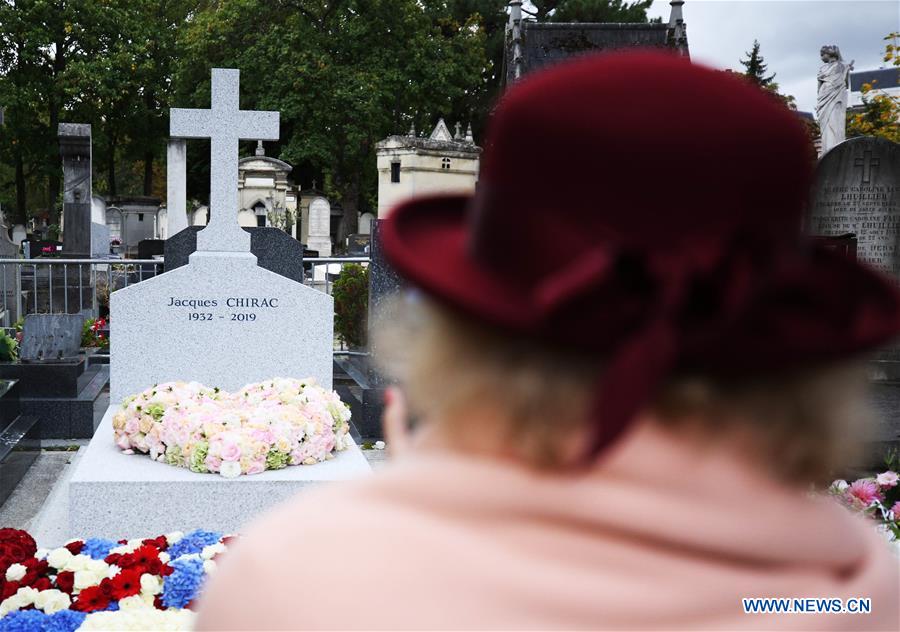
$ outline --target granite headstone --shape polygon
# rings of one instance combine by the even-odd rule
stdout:
[[[85,319],[83,315],[77,314],[30,314],[25,317],[23,328],[23,338],[19,353],[20,360],[24,362],[35,361],[71,361],[79,356],[82,331]]]
[[[842,142],[822,157],[816,172],[807,229],[811,235],[834,237],[850,234],[855,235],[857,259],[885,273],[900,282],[900,145],[880,138],[859,137]]]
[[[60,123],[58,129],[60,152],[62,159],[64,185],[63,196],[64,252],[67,256],[90,257],[92,253],[91,210],[92,193],[91,188],[91,124],[82,124]]]
[[[854,241],[856,259],[880,271],[900,284],[900,145],[881,138],[859,137],[840,143],[823,156],[817,168],[806,231],[817,237],[833,237],[846,236]],[[892,381],[900,378],[900,345],[894,344],[882,350],[872,365],[874,378]]]
[[[322,197],[316,197],[310,203],[309,207],[308,222],[309,226],[307,244],[310,249],[318,251],[321,257],[330,257],[332,253],[332,244],[330,234],[331,208],[328,200]]]
[[[189,262],[150,279],[111,294],[111,401],[114,405],[129,395],[161,382],[176,380],[196,381],[234,391],[245,384],[277,376],[303,378],[313,377],[327,389],[332,384],[333,298],[296,281],[261,267],[251,249],[251,233],[242,231],[237,221],[237,139],[278,138],[278,112],[246,112],[238,108],[238,70],[212,70],[212,110],[171,110],[170,134],[183,138],[211,137],[213,168],[211,176],[212,222],[200,231],[187,229],[169,240],[196,240],[197,251],[184,247],[181,256]],[[297,276],[303,273],[299,253],[296,259]],[[159,346],[164,340],[177,341],[177,345]],[[226,168],[214,167],[221,158]]]

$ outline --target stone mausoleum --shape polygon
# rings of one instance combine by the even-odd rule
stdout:
[[[378,177],[378,217],[383,218],[399,202],[410,197],[434,193],[470,192],[474,190],[478,177],[481,148],[475,144],[470,124],[464,136],[458,122],[452,135],[444,120],[440,119],[429,137],[418,137],[412,127],[406,135],[390,136],[376,145]]]

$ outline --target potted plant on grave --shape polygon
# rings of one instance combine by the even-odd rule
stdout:
[[[105,318],[98,318],[96,319],[89,319],[85,321],[82,331],[81,344],[81,348],[93,348],[104,349],[108,348],[109,341],[104,332],[108,322]]]
[[[351,349],[360,349],[365,347],[367,340],[368,284],[368,269],[359,264],[346,264],[342,269],[338,277],[334,282],[332,294],[334,299],[335,321],[335,330],[342,344]]]

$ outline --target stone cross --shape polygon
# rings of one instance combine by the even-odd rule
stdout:
[[[856,158],[854,162],[854,167],[862,167],[862,184],[869,184],[871,181],[871,171],[873,167],[877,167],[881,164],[879,159],[872,159],[872,151],[864,151],[864,158]]]
[[[239,70],[213,68],[212,74],[211,109],[170,109],[170,136],[180,138],[210,138],[211,144],[210,219],[207,227],[197,234],[197,251],[250,252],[250,234],[242,229],[238,222],[238,144],[240,140],[277,140],[279,136],[279,112],[243,111],[239,109]]]

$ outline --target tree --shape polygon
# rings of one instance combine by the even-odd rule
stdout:
[[[896,142],[900,142],[900,98],[878,90],[878,85],[873,82],[864,84],[861,88],[863,105],[862,112],[848,112],[848,136],[859,136],[863,135],[881,137]],[[887,35],[884,39],[887,43],[883,60],[894,67],[900,72],[900,47],[896,43],[900,36],[900,32],[895,32]]]
[[[162,108],[170,88],[171,61],[177,27],[184,19],[189,3],[184,0],[0,0],[0,94],[7,109],[9,122],[0,141],[0,157],[13,165],[16,199],[14,221],[23,223],[28,212],[38,210],[27,200],[40,198],[49,212],[50,223],[57,223],[61,173],[57,133],[60,120],[93,124],[94,163],[105,167],[107,192],[116,193],[117,163],[136,154],[144,161],[144,191],[152,188],[153,160],[167,133]],[[0,183],[0,198],[8,187]]]
[[[751,51],[744,53],[749,57],[745,60],[740,60],[741,65],[745,68],[744,74],[748,79],[761,88],[768,89],[774,84],[777,89],[777,84],[774,83],[775,73],[766,77],[767,66],[760,52],[760,45],[758,40],[754,40],[753,46]]]
[[[387,135],[407,129],[415,121],[420,129],[437,114],[450,111],[481,81],[485,65],[485,36],[476,18],[460,24],[445,7],[413,0],[298,0],[290,1],[238,0],[231,2],[211,2],[194,14],[178,40],[183,59],[177,74],[179,106],[209,107],[209,69],[212,64],[241,68],[242,107],[281,111],[281,137],[276,154],[304,171],[323,174],[326,192],[344,208],[337,240],[356,231],[358,214],[372,199],[365,193],[376,189],[375,144]]]

